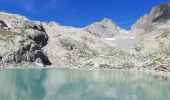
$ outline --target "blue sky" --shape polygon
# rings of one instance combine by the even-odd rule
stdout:
[[[170,0],[0,0],[0,10],[3,10],[12,13],[17,13],[25,16],[29,18],[29,19],[43,21],[55,21],[61,24],[62,25],[78,27],[83,27],[88,25],[96,21],[100,21],[104,18],[109,18],[116,22],[119,26],[124,28],[129,29],[134,22],[141,16],[146,13],[149,13],[152,7],[160,4],[161,3],[168,2]]]

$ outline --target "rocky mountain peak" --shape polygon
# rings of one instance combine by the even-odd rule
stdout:
[[[108,24],[114,24],[116,27],[116,23],[111,20],[113,19],[105,18],[101,21],[101,23]]]
[[[114,23],[111,19],[105,18],[101,21],[100,22],[96,22],[86,27],[85,30],[94,35],[99,37],[106,38],[111,38],[115,36],[116,34],[120,33],[121,29],[120,27],[115,24],[117,23]]]
[[[154,7],[153,7],[150,13],[151,14],[146,14],[138,20],[137,21],[133,26],[132,24],[132,31],[140,31],[147,32],[152,30],[156,28],[157,25],[165,25],[165,23],[167,27],[168,26],[170,25],[169,21],[170,19],[170,3],[164,3],[158,6]]]
[[[159,7],[154,7],[151,13],[154,17],[153,22],[165,22],[170,19],[170,3],[164,3],[158,6]]]

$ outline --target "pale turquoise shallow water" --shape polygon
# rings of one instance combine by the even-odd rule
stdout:
[[[2,69],[0,71],[0,100],[170,100],[170,81],[166,78],[160,78],[157,76],[140,72],[141,73],[136,73],[121,71],[79,71],[75,70],[57,69]]]

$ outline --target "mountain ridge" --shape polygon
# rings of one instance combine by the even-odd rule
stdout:
[[[170,59],[169,43],[169,35],[170,31],[169,26],[169,17],[165,17],[164,21],[158,22],[161,20],[153,20],[159,16],[163,15],[169,16],[169,3],[163,4],[154,8],[153,9],[150,14],[148,14],[141,18],[132,26],[132,30],[129,31],[122,29],[114,22],[110,19],[103,19],[102,21],[93,23],[85,28],[78,28],[66,26],[61,25],[56,22],[47,22],[33,21],[23,16],[16,14],[11,14],[3,12],[0,12],[0,61],[1,66],[6,67],[12,66],[17,67],[28,67],[35,66],[39,67],[48,66],[72,68],[81,69],[100,69],[104,68],[113,69],[130,69],[134,68],[139,69],[150,69],[157,70],[170,71],[170,62],[166,59]],[[166,10],[160,10],[165,7]],[[165,11],[165,15],[162,13]],[[168,22],[163,22],[166,20]]]

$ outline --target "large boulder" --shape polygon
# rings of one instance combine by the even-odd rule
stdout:
[[[38,44],[42,46],[42,47],[46,45],[48,40],[48,35],[47,35],[45,30],[42,24],[37,22],[25,21],[24,24],[25,28],[24,29],[24,33],[26,36],[27,37],[34,41]]]
[[[25,27],[25,29],[30,29],[37,30],[42,32],[46,32],[42,24],[39,22],[25,21],[23,23]]]
[[[36,42],[37,44],[41,45],[41,47],[45,46],[47,44],[48,38],[47,34],[45,32],[37,31],[39,30],[30,29],[26,29],[24,33],[26,36],[27,37],[32,40]]]

